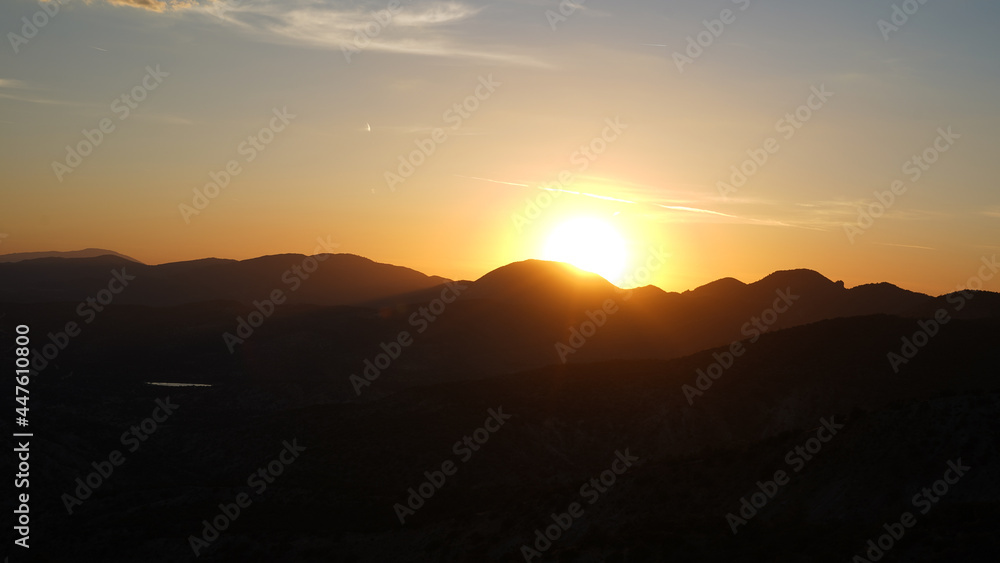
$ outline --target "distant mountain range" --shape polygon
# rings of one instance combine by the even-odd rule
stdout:
[[[763,334],[834,318],[885,315],[911,319],[930,318],[942,307],[955,319],[1000,318],[1000,293],[978,292],[958,311],[946,296],[932,297],[883,283],[847,288],[811,270],[779,271],[749,285],[729,277],[680,294],[649,286],[625,292],[602,278],[559,263],[531,260],[503,266],[474,281],[453,281],[347,254],[313,256],[286,254],[241,261],[213,259],[149,266],[112,256],[85,258],[44,258],[0,264],[0,300],[5,310],[28,317],[49,330],[59,330],[69,321],[82,321],[78,305],[107,287],[115,269],[134,277],[94,323],[100,330],[87,328],[76,345],[51,363],[57,371],[72,358],[76,370],[96,370],[106,377],[153,370],[159,379],[212,383],[234,377],[310,380],[331,378],[342,383],[342,399],[356,396],[347,380],[406,331],[415,343],[393,361],[370,395],[377,396],[418,383],[476,378],[556,364],[631,359],[672,359],[740,340],[749,347]],[[287,300],[274,308],[273,315],[231,352],[222,335],[235,334],[240,322],[279,289]]]
[[[127,290],[116,296],[115,304],[166,306],[221,300],[236,301],[247,304],[267,298],[278,288],[287,294],[288,302],[322,305],[356,305],[388,296],[408,293],[439,285],[449,280],[422,274],[411,269],[383,264],[350,254],[306,256],[295,254],[274,255],[239,261],[213,258],[156,265],[141,264],[118,254],[108,254],[96,257],[75,258],[63,256],[38,258],[0,264],[0,302],[32,303],[37,302],[82,301],[108,285],[113,270],[123,270],[135,279]]]
[[[121,257],[132,262],[141,263],[137,260],[125,255],[109,250],[92,248],[75,251],[59,251],[33,252],[13,253],[0,255],[0,263],[17,262],[42,258],[91,258],[109,255]]]

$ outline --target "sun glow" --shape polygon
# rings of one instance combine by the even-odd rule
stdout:
[[[626,242],[615,228],[600,219],[585,217],[580,217],[563,222],[553,230],[546,243],[543,254],[543,259],[568,263],[583,270],[595,273],[614,283],[622,276],[626,263]]]

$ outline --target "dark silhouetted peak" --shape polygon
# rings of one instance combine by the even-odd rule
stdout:
[[[749,284],[752,287],[791,287],[805,291],[819,289],[833,289],[837,288],[837,284],[816,271],[808,269],[795,269],[787,270],[777,271],[756,282]]]
[[[0,286],[0,302],[33,302],[78,301],[86,298],[107,285],[112,268],[127,267],[127,274],[134,277],[128,288],[115,298],[116,303],[160,306],[221,300],[230,300],[248,303],[267,298],[276,290],[283,291],[289,303],[324,305],[356,305],[438,286],[450,280],[424,274],[408,268],[379,263],[355,255],[329,254],[311,257],[299,254],[280,254],[239,261],[214,258],[149,266],[131,262],[117,256],[106,256],[69,260],[61,258],[45,258],[0,265],[0,277],[6,282]]]
[[[899,292],[903,292],[918,295],[923,295],[903,289],[893,284],[886,282],[879,282],[877,283],[872,283],[859,285],[850,289],[850,291],[858,293]],[[841,284],[844,282],[837,282]]]
[[[697,293],[709,295],[714,294],[725,294],[744,289],[747,286],[741,281],[731,277],[726,277],[698,287],[684,293]]]
[[[111,250],[91,248],[75,251],[59,251],[29,252],[15,253],[0,255],[0,263],[6,263],[19,262],[30,260],[50,258],[69,259],[80,259],[93,258],[105,256],[112,256],[140,264],[143,263],[130,257]]]
[[[565,263],[537,260],[527,260],[509,264],[494,270],[475,281],[463,295],[464,299],[511,299],[556,298],[587,293],[609,293],[615,291],[615,286],[597,274],[590,273]]]

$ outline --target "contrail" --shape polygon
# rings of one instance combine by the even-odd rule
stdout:
[[[532,187],[527,184],[523,184],[510,182],[501,181],[478,177],[474,177],[455,174],[453,176],[459,177],[478,180],[490,182],[500,184],[510,185],[524,187]]]
[[[673,206],[650,202],[640,202],[590,193],[543,186],[532,186],[528,184],[509,182],[485,178],[454,174],[454,176],[500,184],[531,188],[546,191],[554,191],[589,197],[602,200],[611,201],[635,205],[650,205],[674,211],[705,214],[764,224],[794,227],[795,226],[778,221],[747,218],[710,210],[685,206]]]
[[[659,204],[652,204],[664,208],[674,210],[709,214],[732,218],[743,219],[740,217],[736,216],[714,211],[683,206],[671,206]]]
[[[636,204],[637,202],[616,198],[583,192],[562,189],[543,186],[534,186],[535,189],[546,191],[555,191],[596,198],[599,199],[632,204]],[[533,186],[526,184],[502,181],[478,177],[474,177],[455,174],[453,176],[472,179],[507,185],[532,188]]]
[[[872,244],[875,244],[889,246],[907,248],[921,249],[928,250],[935,250],[934,248],[923,246],[911,245],[888,243],[884,243],[876,242]]]

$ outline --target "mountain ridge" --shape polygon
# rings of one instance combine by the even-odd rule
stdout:
[[[27,252],[0,254],[0,263],[10,263],[45,258],[64,258],[68,259],[93,258],[108,255],[120,257],[132,262],[143,264],[142,262],[126,255],[111,250],[94,248],[87,248],[82,250],[72,251],[53,251]]]

